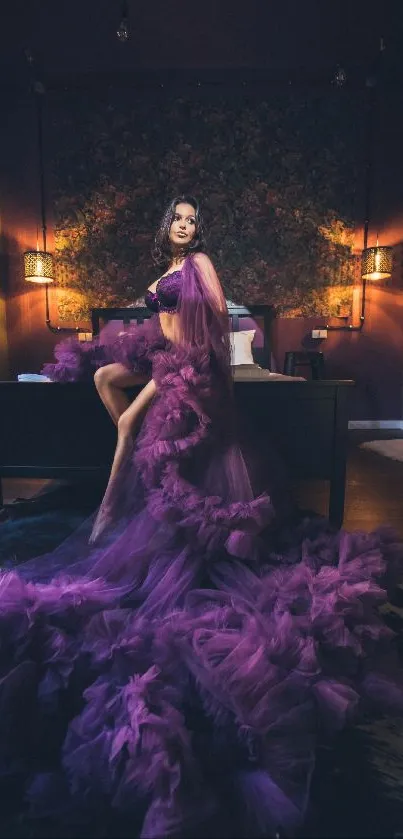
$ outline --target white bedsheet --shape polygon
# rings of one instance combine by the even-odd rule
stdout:
[[[272,372],[267,369],[259,367],[256,363],[252,365],[239,365],[231,367],[234,381],[260,381],[264,382],[275,381],[282,381],[297,382],[306,381],[305,377],[295,376],[290,376],[279,373]]]

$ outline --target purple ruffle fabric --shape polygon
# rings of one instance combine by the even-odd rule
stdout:
[[[231,436],[225,443],[226,413],[221,413],[209,357],[195,351],[152,351],[152,371],[158,390],[131,459],[122,473],[121,500],[113,530],[101,545],[87,546],[91,523],[52,554],[0,576],[2,731],[1,767],[3,777],[14,776],[25,792],[31,815],[49,815],[65,820],[72,811],[77,819],[102,819],[111,810],[133,822],[133,834],[145,837],[272,836],[279,830],[289,837],[299,830],[306,812],[318,743],[365,711],[403,710],[403,687],[391,651],[392,634],[381,619],[379,610],[402,567],[402,547],[387,528],[372,534],[335,532],[324,519],[305,519],[294,525],[278,521],[270,498],[265,493],[254,499],[242,455]],[[52,754],[43,753],[42,742],[52,732]]]
[[[153,316],[140,325],[134,324],[121,334],[117,334],[107,328],[102,331],[99,336],[91,341],[81,342],[74,336],[62,341],[56,345],[54,353],[56,361],[45,364],[41,371],[45,375],[54,381],[63,382],[92,381],[95,371],[99,368],[111,363],[121,363],[130,370],[147,375],[151,374],[153,354],[165,348],[167,343],[161,331],[158,316]]]

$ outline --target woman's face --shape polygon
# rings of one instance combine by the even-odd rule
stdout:
[[[185,203],[180,203],[175,207],[175,212],[171,226],[169,236],[169,240],[175,249],[183,248],[191,242],[195,236],[196,232],[196,222],[195,211],[192,205]]]

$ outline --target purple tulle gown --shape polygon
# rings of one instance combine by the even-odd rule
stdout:
[[[378,613],[402,565],[402,550],[388,529],[371,534],[336,532],[326,520],[279,514],[271,494],[254,494],[254,478],[238,445],[230,379],[225,302],[212,267],[199,256],[188,257],[182,270],[159,284],[153,306],[161,311],[178,310],[181,335],[174,345],[163,338],[157,315],[125,335],[82,345],[72,339],[57,347],[56,363],[45,368],[52,378],[67,381],[91,376],[98,366],[115,360],[153,375],[158,389],[132,451],[94,521],[108,523],[95,543],[90,543],[94,517],[50,554],[0,574],[1,650],[1,765],[3,779],[12,777],[23,795],[30,816],[47,816],[61,823],[107,823],[111,813],[131,827],[128,835],[157,838],[214,836],[261,837],[297,834],[305,819],[318,746],[361,714],[402,711],[403,695],[399,671],[392,656],[392,634]]]

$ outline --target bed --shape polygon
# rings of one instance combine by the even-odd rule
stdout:
[[[343,522],[347,448],[349,395],[354,384],[351,380],[308,381],[281,375],[271,370],[273,308],[268,306],[232,307],[228,308],[232,331],[237,332],[256,328],[252,365],[237,365],[239,369],[234,372],[234,391],[239,414],[256,434],[268,435],[278,449],[292,479],[304,480],[319,479],[329,481],[329,518],[338,528]],[[92,384],[84,383],[0,382],[0,480],[5,477],[23,477],[83,479],[97,475],[106,479],[116,443],[116,431]],[[139,307],[128,309],[95,309],[92,314],[92,330],[96,335],[101,326],[110,322],[119,329],[134,320],[140,322],[149,315],[148,310]],[[132,390],[133,397],[139,388]]]

